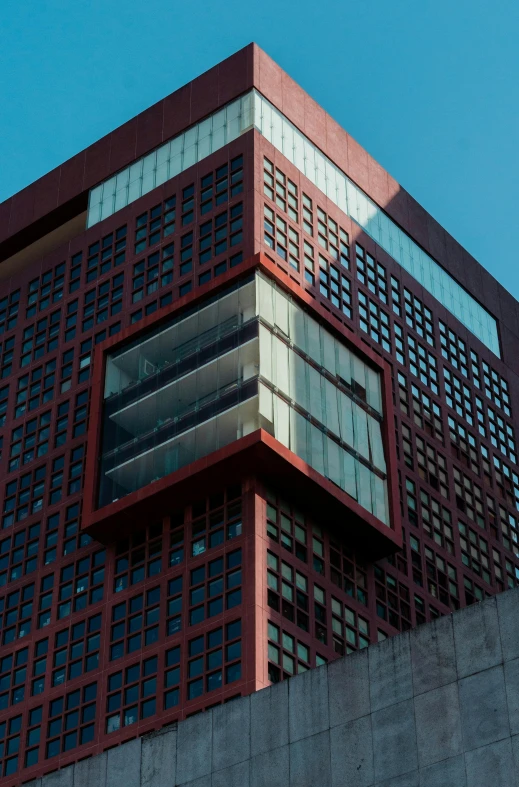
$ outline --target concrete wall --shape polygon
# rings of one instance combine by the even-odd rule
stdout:
[[[519,588],[330,664],[199,715],[157,733],[140,738],[32,782],[32,787],[325,787],[519,787]]]

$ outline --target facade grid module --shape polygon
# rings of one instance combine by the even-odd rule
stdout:
[[[35,242],[30,222],[17,224],[9,202],[0,241],[4,274],[0,289],[0,786],[11,787],[178,720],[307,670],[519,584],[519,470],[516,447],[519,384],[504,312],[484,289],[478,295],[504,338],[500,358],[434,298],[408,271],[252,123],[195,162],[188,159],[167,179],[155,152],[154,186],[102,215],[98,186],[217,110],[213,93],[199,78],[189,88],[197,99],[187,115],[175,93],[162,108],[163,125],[124,155],[101,158],[81,186],[69,186],[60,209],[77,199],[83,213],[89,188],[100,216],[56,248],[24,257],[23,248]],[[85,488],[92,467],[92,434],[99,436],[100,390],[94,370],[106,347],[123,346],[156,323],[215,299],[259,268],[333,333],[387,371],[387,444],[394,453],[395,511],[402,524],[402,540],[374,557],[365,541],[353,542],[347,523],[371,530],[367,519],[358,523],[342,489],[331,505],[305,506],[299,493],[304,477],[278,484],[263,462],[227,465],[229,452],[222,451],[207,483],[171,480],[147,511],[141,508],[103,537],[84,526]],[[388,214],[394,209],[364,182],[353,164],[351,174],[333,144],[286,100],[279,99],[280,109]],[[275,87],[236,75],[222,93],[224,106],[255,88],[277,106]],[[219,66],[222,73],[248,74],[248,58],[259,58],[281,81],[281,72],[258,48],[250,47]],[[424,247],[423,235],[395,205],[402,229]],[[455,280],[459,267],[437,253],[439,262]],[[143,115],[154,127],[153,108]],[[174,106],[183,122],[170,120]]]

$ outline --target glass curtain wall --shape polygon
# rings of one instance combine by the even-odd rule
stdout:
[[[259,358],[258,323],[254,306],[254,280],[145,336],[140,341],[109,356],[106,363],[99,505],[104,505],[144,486],[220,448],[258,428],[258,372]]]
[[[99,505],[106,505],[262,427],[326,478],[333,482],[384,523],[389,524],[387,496],[387,471],[381,431],[383,417],[381,376],[298,305],[270,280],[258,272],[253,278],[192,311],[151,332],[107,357],[106,367]]]
[[[294,301],[267,279],[259,275],[257,281],[257,311],[259,315],[260,375],[259,402],[262,427],[321,474],[341,488],[384,523],[389,524],[387,496],[387,472],[381,429],[383,417],[381,378],[379,374],[302,309]]]

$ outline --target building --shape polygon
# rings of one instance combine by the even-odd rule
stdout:
[[[0,338],[1,532],[0,785],[11,787],[364,647],[518,584],[517,519],[519,488],[514,420],[519,408],[518,308],[515,300],[257,46],[251,44],[0,205]]]

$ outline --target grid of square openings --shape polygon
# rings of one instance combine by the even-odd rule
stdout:
[[[82,331],[84,332],[91,329],[96,324],[102,323],[122,311],[122,302],[124,278],[124,273],[122,272],[99,285],[95,288],[85,293],[83,301],[83,312]]]
[[[167,590],[168,595],[167,602],[166,636],[172,636],[182,630],[182,615],[183,599],[182,595],[183,581],[183,576],[178,576],[168,581]]]
[[[192,229],[191,231],[182,235],[180,239],[180,258],[179,275],[182,277],[190,273],[191,273],[193,265],[193,243],[194,233]]]
[[[459,609],[460,605],[457,576],[457,571],[455,566],[447,562],[444,558],[429,547],[424,544],[424,555],[426,563],[427,587],[430,594],[446,606],[454,610]]]
[[[51,515],[47,518],[45,542],[44,562],[45,566],[57,559],[57,546],[59,542],[62,555],[67,555],[79,548],[89,545],[92,541],[91,537],[85,533],[79,531],[79,503],[76,502],[66,508]],[[62,532],[63,540],[58,541],[60,516],[64,519]]]
[[[469,568],[489,585],[493,582],[490,567],[491,562],[489,544],[488,540],[461,521],[458,521],[458,528],[460,536],[461,559],[464,566]]]
[[[332,621],[333,643],[334,651],[340,655],[348,654],[368,646],[370,642],[370,625],[368,620],[349,607],[340,600],[332,596],[331,601]]]
[[[72,255],[70,262],[69,287],[69,293],[72,293],[81,287],[81,276],[82,268],[83,252],[80,251]]]
[[[173,278],[174,256],[174,243],[172,242],[147,257],[134,264],[133,268],[132,289],[132,303],[138,302],[144,297],[152,294],[160,288],[166,286],[172,282]]]
[[[31,696],[35,696],[43,693],[45,686],[45,680],[47,667],[48,649],[48,638],[44,638],[35,643],[34,647],[32,675],[33,679],[31,685]]]
[[[313,237],[314,233],[314,223],[313,200],[307,195],[303,191],[302,198],[303,210],[302,221],[303,229],[308,235]]]
[[[306,608],[314,622],[313,635],[317,641],[324,645],[328,645],[327,610],[327,592],[319,585],[315,583],[309,583],[306,577],[301,572],[295,571],[295,585],[297,589],[294,596],[289,587],[294,581],[294,570],[282,560],[281,573],[282,578],[281,589],[283,598],[281,606],[282,616],[294,623],[293,606],[287,602],[291,597],[296,603],[297,607],[302,608],[306,602]],[[302,630],[308,633],[308,623],[309,617],[298,609],[295,620],[296,625]],[[275,566],[272,553],[267,551],[267,563],[272,568],[268,575],[268,579],[272,579],[272,572],[280,570]],[[268,603],[274,610],[279,611],[276,605],[276,597],[268,593]],[[314,597],[313,610],[308,604],[308,592]],[[316,655],[316,662],[317,666],[325,662],[326,658]],[[313,594],[310,589],[313,585]]]
[[[490,441],[493,446],[498,449],[513,462],[517,465],[517,460],[516,445],[513,427],[509,424],[492,408],[488,405],[487,410],[488,427],[490,434]],[[476,404],[481,401],[476,397]],[[480,414],[478,406],[478,421]]]
[[[299,271],[300,255],[300,242],[299,233],[268,205],[264,205],[264,240],[267,246],[277,252],[282,259],[289,262],[292,267]],[[276,168],[268,159],[264,157],[264,194],[295,223],[299,224],[299,210],[298,187],[280,169]],[[349,242],[348,233],[343,229],[324,211],[317,205],[317,231],[318,245],[335,261],[349,269]],[[314,205],[312,199],[303,193],[303,229],[309,236],[314,236]],[[304,244],[305,278],[310,284],[315,284],[314,246],[305,239]],[[331,277],[338,281],[338,277]],[[320,267],[326,268],[327,264]]]
[[[17,383],[14,418],[17,418],[24,414],[27,409],[30,411],[52,400],[54,396],[55,373],[57,366],[57,360],[54,359],[34,369],[30,372],[19,377]]]
[[[195,205],[194,192],[194,184],[189,185],[191,186],[185,187],[182,191],[181,216],[181,227],[185,226],[191,223],[194,218],[194,209]]]
[[[391,333],[389,315],[374,301],[359,290],[358,294],[359,304],[359,322],[361,329],[370,336],[375,341],[382,346],[386,352],[391,353]]]
[[[326,598],[326,592],[320,585],[310,582],[305,574],[277,556],[268,549],[267,554],[267,602],[269,607],[292,623],[296,624],[301,630],[307,633],[312,632],[316,639],[324,645],[328,643]],[[313,595],[313,609],[310,600]],[[313,629],[311,625],[312,619],[314,624]]]
[[[264,194],[273,202],[295,222],[298,223],[299,219],[298,190],[297,185],[293,182],[280,170],[274,167],[273,163],[264,157]]]
[[[286,501],[278,497],[274,492],[267,491],[267,517],[266,528],[268,536],[275,542],[279,542],[284,549],[295,554],[298,559],[306,563],[310,560],[313,570],[319,574],[324,575],[325,571],[324,556],[324,544],[322,530],[318,525],[307,525],[303,513]]]
[[[52,303],[56,303],[62,299],[63,295],[66,265],[64,261],[32,281],[28,284],[28,298],[26,312],[26,318],[30,318],[36,315],[38,311],[42,311]]]
[[[45,487],[45,480],[47,472],[46,466],[42,465],[34,470],[8,482],[5,487],[5,492],[2,525],[3,528],[8,527],[24,519],[31,514],[37,513],[42,510]]]
[[[305,525],[303,513],[285,504],[285,512],[280,510],[276,504],[277,500],[275,495],[272,495],[272,502],[267,502],[267,535],[278,543],[281,537],[281,545],[290,552],[294,552],[299,559],[306,562],[308,553],[306,544],[307,540],[307,531]]]
[[[505,548],[517,558],[519,538],[518,527],[518,518],[512,514],[502,505],[495,502],[493,498],[487,495],[486,501],[487,505],[487,515],[490,527],[490,531],[494,537],[501,537]],[[511,587],[516,586],[519,575],[519,569],[511,563],[509,559],[505,557],[505,564],[508,575],[509,573],[508,584]]]
[[[362,246],[356,243],[355,247],[356,255],[356,260],[357,278],[363,284],[377,297],[386,305],[388,302],[388,292],[387,279],[385,267],[376,261],[373,256],[366,251]]]
[[[469,378],[468,368],[469,368],[466,343],[455,334],[443,321],[439,320],[440,343],[442,356],[467,379]],[[479,369],[476,364],[476,372],[479,376]],[[480,387],[478,383],[475,384]]]
[[[81,445],[71,450],[69,454],[70,458],[69,473],[69,481],[66,494],[70,495],[81,491],[82,485],[83,462],[85,445]],[[54,504],[62,500],[63,490],[65,459],[65,454],[52,459],[50,483],[50,491],[48,500],[49,504]]]
[[[134,250],[135,254],[139,254],[147,248],[152,246],[159,242],[161,238],[165,238],[174,233],[175,229],[176,205],[176,196],[172,195],[159,204],[153,207],[148,211],[141,214],[136,218],[135,239],[135,245]]]
[[[368,578],[367,567],[349,547],[339,540],[331,537],[330,542],[330,580],[348,596],[364,606],[368,607]]]
[[[88,247],[86,282],[88,283],[102,276],[111,270],[112,266],[115,267],[124,263],[126,259],[126,243],[127,227],[125,225],[103,237],[101,241],[97,241]]]
[[[200,201],[200,215],[204,215],[219,206],[238,195],[243,191],[243,156],[240,155],[230,161],[230,174],[228,164],[224,164],[201,178]]]
[[[330,215],[317,206],[317,237],[319,246],[335,261],[341,263],[344,267],[349,268],[349,238],[347,232],[343,229],[332,219]]]
[[[68,302],[66,307],[65,334],[64,340],[67,342],[75,338],[77,322],[79,311],[79,303],[78,299]]]
[[[416,434],[415,441],[417,464],[417,472],[421,479],[440,492],[441,496],[447,499],[449,498],[449,486],[447,462],[445,457],[432,445],[427,442],[420,436]]]
[[[11,592],[0,599],[0,620],[2,632],[2,645],[9,644],[29,634],[31,630],[31,621],[33,609],[34,589],[34,583],[30,583],[21,588]]]
[[[238,202],[227,210],[199,225],[199,261],[201,265],[220,255],[242,243],[243,237],[243,202]]]
[[[392,275],[391,275],[390,279],[391,283],[391,291],[392,309],[395,314],[400,317],[402,316],[402,301],[400,283],[398,279]]]
[[[169,519],[170,525],[168,563],[170,567],[179,565],[184,561],[185,553],[185,539],[187,539],[189,557],[196,557],[222,544],[225,540],[230,541],[240,536],[242,532],[242,512],[241,485],[234,485],[227,488],[225,492],[219,493],[194,503],[191,508],[192,524],[185,524],[185,511],[181,510],[171,513]],[[155,560],[157,556],[149,555],[149,560]],[[158,537],[158,533],[154,533],[153,540]]]
[[[407,339],[409,371],[425,385],[429,387],[434,394],[439,394],[438,377],[438,369],[437,360],[434,354],[408,334]]]
[[[180,654],[181,652],[180,645],[178,645],[164,652],[164,685],[163,706],[165,710],[175,707],[180,703],[180,682],[181,678],[180,669]]]
[[[31,462],[36,458],[40,458],[46,454],[48,450],[51,425],[51,409],[33,418],[26,421],[12,431],[9,459],[8,473],[18,469],[22,466]]]
[[[348,278],[339,269],[320,254],[319,255],[319,290],[321,295],[330,300],[333,306],[340,310],[350,319],[352,318],[352,306],[351,284]]]
[[[15,337],[13,336],[6,339],[2,342],[0,342],[0,377],[4,378],[10,375],[13,367],[14,353],[15,341]]]
[[[461,339],[443,321],[439,320],[440,337],[442,356],[467,379],[469,379],[469,362],[474,384],[477,388],[485,392],[486,397],[493,401],[495,405],[503,410],[506,415],[511,416],[509,390],[507,381],[485,361],[480,361],[479,357],[476,352],[468,349],[466,343]]]
[[[39,522],[19,531],[0,541],[0,586],[4,585],[9,581],[14,581],[36,570],[38,562],[39,539],[41,526]]]
[[[49,316],[41,319],[24,329],[22,337],[22,343],[20,365],[23,367],[41,358],[47,353],[54,351],[58,348],[60,329],[61,310],[57,310]]]
[[[393,324],[394,334],[395,356],[397,361],[404,366],[406,366],[406,357],[405,336],[403,327],[395,320]]]
[[[435,436],[443,445],[443,431],[442,414],[440,406],[429,396],[416,385],[413,384],[409,385],[406,377],[399,371],[397,375],[400,410],[413,420],[414,424],[431,436]]]
[[[9,394],[9,385],[0,388],[0,427],[4,425],[5,423],[7,411]]]
[[[27,667],[29,652],[29,648],[25,647],[9,654],[0,659],[0,712],[6,709],[10,706],[15,705],[21,702],[25,699],[25,684],[27,676]]]
[[[409,521],[416,527],[420,517],[424,531],[435,543],[442,547],[451,555],[455,555],[451,512],[424,489],[418,488],[419,497],[417,497],[417,484],[407,477],[405,483],[405,493],[407,504]]]
[[[158,655],[150,657],[111,674],[108,677],[105,729],[108,734],[156,714],[157,710],[157,703]]]
[[[17,715],[7,720],[0,722],[0,775],[7,776],[14,774],[18,769],[18,756],[21,746],[22,719],[22,715]]]
[[[51,681],[51,686],[55,687],[81,676],[83,674],[98,668],[99,664],[100,636],[102,617],[101,612],[87,619],[83,620],[57,632],[54,640],[53,667]]]
[[[487,448],[481,443],[479,452],[475,435],[468,430],[458,421],[448,414],[448,423],[452,449],[454,457],[477,475],[480,475],[480,470],[487,474],[490,480],[490,474],[489,453]]]
[[[67,489],[67,494],[70,495],[78,493],[82,490],[83,482],[83,477],[85,450],[85,443],[69,450],[69,471],[68,475],[69,481]],[[55,469],[54,464],[65,457],[58,457],[58,459],[53,461],[53,470]],[[59,469],[62,469],[64,463],[60,463]]]
[[[447,405],[459,415],[465,419],[469,425],[474,425],[474,410],[472,400],[471,390],[463,381],[444,366],[443,372],[444,376],[444,382]]]
[[[90,604],[94,604],[103,599],[106,550],[99,550],[63,567],[60,572],[60,580],[58,594],[58,601],[57,618],[62,619],[72,613],[83,610]]]
[[[0,298],[0,335],[15,328],[16,326],[20,300],[20,288],[7,295]]]
[[[139,583],[145,579],[158,575],[162,568],[162,535],[163,529],[162,522],[157,522],[117,542],[113,585],[115,593],[121,592],[129,586]]]
[[[241,487],[238,485],[227,488],[224,499],[224,494],[218,494],[193,504],[192,509],[191,540],[190,553],[193,558],[199,556],[208,550],[216,547],[226,540],[230,541],[240,536],[242,532],[242,502],[239,498],[241,494]],[[175,552],[174,557],[170,555],[170,566],[178,562],[179,553]],[[177,535],[173,542],[177,545]]]
[[[420,299],[415,296],[406,288],[404,288],[404,301],[405,319],[408,326],[415,330],[418,335],[426,340],[430,346],[435,346],[433,319],[432,312],[425,306]]]
[[[297,673],[299,674],[306,671],[310,668],[310,650],[309,646],[269,620],[267,624],[268,636],[268,675],[270,682],[276,683]]]
[[[51,573],[41,578],[40,583],[40,592],[38,602],[38,607],[39,611],[37,621],[37,628],[45,628],[51,621],[54,578],[54,574]]]
[[[205,620],[220,614],[225,610],[230,610],[242,603],[242,549],[237,549],[198,567],[190,570],[189,608],[189,625],[192,626],[200,623]]]
[[[265,244],[279,255],[283,261],[287,261],[294,269],[299,270],[300,247],[299,246],[299,233],[271,208],[266,204],[264,204],[264,240]]]
[[[399,631],[405,631],[411,629],[411,616],[410,593],[409,588],[403,583],[399,581],[390,574],[385,572],[380,566],[375,565],[375,578],[376,610],[377,616]]]
[[[502,409],[507,416],[511,416],[509,389],[507,381],[484,361],[481,362],[482,374],[482,386],[480,376],[478,376],[479,387],[483,389],[487,398],[491,399],[496,406]],[[475,368],[477,361],[477,354],[471,351],[471,357],[474,381],[476,382],[476,377]]]
[[[242,649],[241,640],[242,630],[241,619],[237,619],[188,641],[187,688],[187,700],[194,700],[206,693],[217,690],[240,679],[242,675]]]
[[[470,577],[464,576],[463,579],[465,599],[465,603],[467,606],[484,600],[491,595],[487,591],[476,584]]]
[[[112,607],[112,623],[110,633],[110,661],[117,660],[126,654],[130,654],[157,642],[159,637],[160,603],[160,586],[157,586],[118,604]]]
[[[41,724],[43,716],[43,706],[39,706],[30,710],[27,719],[25,758],[25,767],[29,767],[36,764],[39,758],[39,744],[41,737]]]
[[[97,683],[92,683],[82,688],[71,692],[63,696],[50,701],[47,728],[47,739],[45,753],[47,759],[57,756],[81,745],[92,741],[94,737],[96,709]]]

